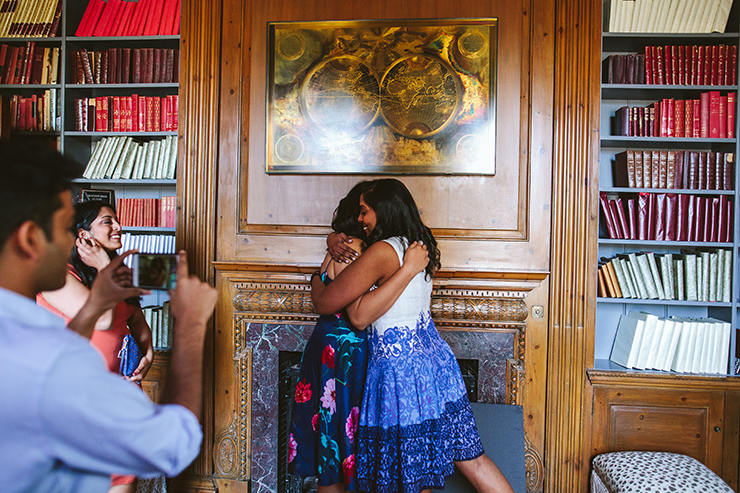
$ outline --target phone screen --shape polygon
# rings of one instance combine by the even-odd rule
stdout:
[[[133,285],[142,288],[160,290],[167,290],[176,288],[176,280],[178,256],[169,254],[134,254],[132,263],[133,271]]]

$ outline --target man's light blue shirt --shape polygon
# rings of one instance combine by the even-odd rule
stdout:
[[[162,475],[175,476],[193,461],[200,451],[202,432],[198,419],[187,409],[178,405],[156,405],[135,385],[108,371],[101,357],[86,339],[67,329],[63,320],[27,298],[0,287],[0,366],[4,374],[0,378],[0,489],[4,492],[104,492],[108,490],[111,473],[134,475],[144,478]]]

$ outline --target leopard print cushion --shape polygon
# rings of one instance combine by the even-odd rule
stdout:
[[[667,492],[696,493],[700,492],[717,493],[732,493],[733,491],[722,479],[699,461],[684,455],[662,452],[636,452],[615,452],[602,454],[592,459],[593,471],[603,483],[610,493],[660,493]]]

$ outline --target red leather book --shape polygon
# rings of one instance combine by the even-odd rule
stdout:
[[[139,0],[134,2],[134,9],[124,35],[125,36],[136,36],[136,30],[141,19],[144,1],[143,0]]]
[[[727,85],[737,85],[737,45],[730,45],[728,49],[728,53],[727,74]]]
[[[130,132],[134,131],[133,130],[132,103],[132,97],[130,96],[122,98],[125,103],[125,131]]]
[[[648,196],[648,231],[647,229],[648,236],[648,240],[655,240],[656,226],[655,221],[657,209],[656,200],[656,194],[651,192]]]
[[[8,52],[7,59],[3,73],[2,84],[12,84],[14,77],[15,73],[15,69],[19,55],[20,47],[16,46],[12,46],[14,47],[9,47]]]
[[[665,80],[664,73],[665,75],[664,66],[664,52],[663,54],[664,48],[661,46],[656,46],[654,56],[656,57],[657,67],[657,84],[661,85],[665,84]]]
[[[20,66],[18,82],[20,84],[25,84],[27,80],[27,75],[29,71],[29,67],[32,63],[32,54],[34,43],[32,42],[26,42],[26,44],[23,48],[23,56],[21,66]]]
[[[706,156],[706,166],[705,171],[706,175],[704,179],[705,189],[711,190],[715,189],[716,165],[717,153],[712,151],[708,152],[705,152]]]
[[[616,210],[619,226],[624,239],[631,239],[630,232],[631,225],[628,223],[627,216],[625,212],[623,202],[620,196],[614,200],[614,206]],[[611,200],[610,203],[611,206]]]
[[[179,35],[180,33],[181,8],[181,0],[178,0],[176,6],[176,11],[175,18],[173,24],[172,31],[169,33],[172,35]],[[174,219],[173,221],[173,228],[174,226]],[[173,212],[174,215],[174,209]]]
[[[655,137],[659,136],[659,102],[654,102],[649,108],[650,117],[649,115],[650,122],[650,127],[649,135]]]
[[[688,241],[689,233],[689,208],[691,196],[686,194],[678,194],[677,207],[676,238],[677,241]]]
[[[86,98],[75,98],[75,131],[81,132],[87,130],[85,121],[86,119],[87,103]]]
[[[168,120],[168,126],[167,131],[173,131],[176,129],[175,124],[175,95],[168,95],[167,98],[168,106],[167,110],[168,112],[167,116]]]
[[[678,84],[682,85],[686,85],[686,61],[685,46],[681,45],[677,47],[678,53]]]
[[[165,49],[165,61],[164,65],[165,67],[163,79],[163,82],[168,83],[173,83],[173,78],[174,58],[175,50],[173,49]],[[644,117],[644,110],[643,112],[643,119]]]
[[[689,71],[688,82],[689,85],[697,85],[697,74],[698,52],[698,48],[696,45],[692,45],[687,53],[687,57],[689,57],[690,69]]]
[[[719,45],[718,50],[718,56],[716,84],[719,85],[726,85],[726,80],[725,76],[726,72],[727,46],[728,45]]]
[[[161,131],[161,123],[160,119],[161,111],[161,100],[165,98],[153,97],[153,115],[154,121],[153,125],[154,127],[154,131],[157,132]]]
[[[151,0],[152,5],[151,5],[149,13],[144,31],[144,35],[149,36],[153,36],[158,34],[158,31],[161,20],[163,9],[164,4],[164,0]]]
[[[146,107],[146,117],[145,132],[152,132],[156,130],[154,130],[153,107],[153,101],[156,97],[145,97]]]
[[[176,5],[179,0],[164,0],[163,12],[160,24],[158,30],[158,35],[168,35],[171,33],[174,22],[176,11]]]
[[[676,85],[680,84],[680,75],[679,71],[680,61],[678,54],[678,46],[674,45],[669,46],[671,47],[665,47],[670,49],[671,57],[671,63],[670,76],[671,84]]]
[[[671,98],[667,100],[666,108],[667,110],[667,127],[666,125],[667,133],[667,137],[675,137],[675,99]]]
[[[138,96],[138,109],[137,114],[138,124],[137,122],[138,131],[141,132],[147,131],[146,126],[146,100],[147,98],[143,96]]]
[[[687,241],[696,241],[697,219],[697,202],[699,197],[694,195],[690,195],[689,201],[689,205],[687,211]]]
[[[125,4],[121,22],[118,27],[116,31],[113,35],[116,36],[126,36],[126,32],[127,33],[137,5],[137,3],[129,0],[125,2]]]
[[[113,132],[121,132],[121,115],[120,96],[112,96],[112,128]]]
[[[724,242],[727,235],[727,229],[733,226],[727,223],[727,207],[729,199],[727,195],[721,195],[719,198],[719,208],[717,220],[718,229],[718,233],[716,241],[720,242]]]
[[[667,221],[666,216],[666,193],[658,193],[653,195],[655,196],[655,214],[654,221],[655,235],[654,239],[658,241],[666,241],[665,233],[665,226]]]
[[[684,167],[683,163],[684,159],[684,156],[687,151],[676,151],[674,161],[674,180],[673,184],[671,188],[675,189],[679,189],[683,188],[683,171]]]
[[[608,202],[609,213],[611,218],[612,223],[614,226],[616,237],[618,239],[625,239],[625,233],[622,229],[619,219],[619,215],[617,210],[616,203],[615,199],[609,199]]]
[[[666,194],[665,205],[665,224],[664,228],[666,241],[677,241],[678,204],[678,198],[677,194]]]
[[[143,82],[146,83],[153,83],[153,75],[154,51],[152,48],[148,48],[143,50],[146,55],[146,62],[144,66],[145,70],[144,72],[145,74]],[[627,110],[627,124],[629,124],[629,110]]]
[[[637,220],[638,240],[649,240],[649,234],[648,230],[649,226],[649,193],[642,192],[638,194],[637,211]]]
[[[723,190],[734,190],[734,176],[735,172],[734,159],[734,153],[724,153],[723,160]]]
[[[108,48],[108,61],[109,59],[108,68],[108,79],[109,83],[116,83],[116,77],[118,58],[118,54],[119,48]]]
[[[0,44],[0,84],[2,84],[5,72],[5,69],[9,62],[9,55],[12,51],[9,46],[10,45],[4,44]]]
[[[643,159],[642,175],[643,183],[643,188],[652,188],[652,151],[642,151]]]
[[[700,138],[709,138],[710,134],[710,117],[711,101],[709,92],[700,93]]]
[[[710,155],[709,170],[709,175],[708,183],[709,189],[716,190],[721,190],[723,183],[723,152],[713,152],[714,156]]]
[[[111,21],[108,29],[105,36],[115,36],[115,34],[118,30],[123,20],[123,18],[126,8],[130,3],[129,1],[122,0],[116,12],[115,17]]]
[[[651,188],[660,188],[660,172],[661,174],[660,165],[660,151],[654,149],[651,153]]]
[[[141,80],[141,50],[138,48],[134,48],[132,51],[131,73],[130,76],[131,83],[139,83]]]
[[[700,211],[703,211],[702,231],[701,233],[702,237],[702,241],[706,242],[710,241],[712,216],[712,197],[705,196],[701,198],[702,205]]]
[[[92,132],[96,131],[96,109],[97,111],[96,102],[97,98],[87,98],[88,104],[86,109],[87,113],[86,123],[87,127],[86,127],[85,131]]]
[[[735,119],[736,111],[736,92],[728,92],[727,95],[726,118],[726,122],[727,138],[735,138],[736,132],[735,133],[736,117]]]
[[[696,85],[704,85],[704,69],[705,47],[703,46],[697,46],[697,62]]]
[[[79,37],[84,35],[84,33],[95,9],[98,2],[103,3],[102,0],[90,0],[87,6],[79,25],[76,30],[74,35]]]
[[[102,101],[102,122],[104,131],[111,131],[110,112],[110,107],[109,109],[110,101],[110,97],[101,97]]]
[[[123,63],[122,58],[123,48],[118,48],[115,52],[116,58],[114,83],[122,83],[122,73]]]
[[[709,73],[707,79],[708,85],[717,85],[718,65],[719,60],[718,47],[716,44],[711,47],[711,55],[709,58]]]
[[[51,22],[47,24],[47,26],[42,34],[43,37],[56,37],[58,33],[61,18],[62,8],[63,5],[62,0],[58,0],[57,3],[54,15]]]
[[[710,207],[711,213],[708,214],[709,220],[707,221],[709,230],[708,237],[707,235],[708,241],[715,242],[719,242],[719,232],[720,224],[719,226],[720,212],[720,197],[714,197],[710,198],[706,198],[709,200],[708,204]]]
[[[103,127],[104,123],[103,114],[102,115],[103,109],[103,97],[98,97],[94,99],[96,103],[95,120],[95,131],[100,132],[107,131],[107,128]]]
[[[667,86],[672,84],[672,68],[671,47],[667,45],[663,47],[663,66],[664,82]]]
[[[691,152],[690,155],[688,181],[687,179],[688,189],[699,189],[699,152]]]
[[[132,94],[130,97],[130,103],[131,127],[130,131],[135,132],[140,131],[138,125],[138,110],[139,104],[138,100],[139,98],[137,94]]]
[[[137,26],[135,35],[140,36],[144,35],[146,25],[147,21],[150,16],[150,11],[154,0],[138,0],[144,4],[139,7],[143,10]]]
[[[694,234],[694,241],[701,242],[706,241],[704,236],[706,216],[706,202],[703,197],[697,196],[695,197]]]
[[[125,84],[130,83],[130,75],[131,53],[131,48],[123,48],[120,50],[121,54],[121,80],[120,82]]]
[[[732,200],[728,198],[728,202],[726,210],[726,222],[728,226],[725,238],[724,237],[724,242],[733,242],[733,231],[734,227],[733,226],[734,222],[733,221],[734,217],[733,212],[734,211],[733,206]]]
[[[613,185],[616,187],[625,187],[634,188],[636,187],[635,160],[635,151],[629,150],[618,153],[614,156],[613,167]]]
[[[33,62],[31,70],[30,83],[33,84],[41,84],[41,81],[44,64],[44,47],[36,46],[33,51]]]
[[[727,108],[728,100],[727,96],[719,96],[719,107],[718,105],[719,113],[718,118],[719,134],[719,138],[727,138]]]
[[[635,199],[630,198],[626,200],[627,208],[627,218],[629,226],[629,234],[628,239],[634,240],[638,239],[637,232],[636,212]]]
[[[174,94],[173,97],[173,112],[172,127],[172,131],[178,131],[179,109],[179,94]]]
[[[703,78],[703,85],[710,85],[711,79],[711,72],[712,46],[704,46],[704,55]]]
[[[698,152],[698,166],[696,176],[696,180],[697,184],[696,189],[703,190],[707,189],[707,171],[708,167],[707,163],[708,157],[707,152]]]
[[[650,107],[643,108],[642,117],[643,119],[642,126],[644,133],[644,135],[649,137],[652,136],[652,127],[650,117]],[[177,57],[177,50],[172,50],[175,51],[175,57]],[[173,66],[174,68],[174,61]]]
[[[674,105],[675,110],[674,119],[674,137],[681,138],[685,136],[684,132],[685,120],[685,100],[675,100]]]
[[[170,131],[168,126],[169,122],[168,117],[168,109],[171,99],[167,97],[160,98],[160,131]]]
[[[99,37],[106,36],[109,31],[123,0],[107,0],[106,5],[92,33],[92,36]]]
[[[668,165],[667,158],[668,160],[668,155],[667,151],[658,151],[659,158],[658,171],[658,181],[657,188],[663,189],[667,188],[667,174]]]
[[[701,103],[700,99],[693,99],[693,137],[698,139],[701,135]]]
[[[710,102],[709,111],[709,138],[719,138],[719,117],[720,95],[719,91],[709,91],[709,104]]]
[[[665,188],[670,189],[674,189],[675,177],[675,173],[676,151],[667,151],[666,183]]]
[[[153,70],[152,83],[162,83],[162,66],[163,68],[162,59],[162,48],[155,48],[153,51]],[[630,111],[632,113],[635,111]],[[634,108],[630,109],[634,110]]]

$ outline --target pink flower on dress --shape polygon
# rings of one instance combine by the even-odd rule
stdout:
[[[293,434],[291,433],[289,437],[289,463],[293,461],[295,458],[297,454],[297,446],[298,446],[297,442],[294,438]]]
[[[357,432],[359,419],[359,407],[353,407],[349,415],[346,420],[345,427],[346,434],[351,444],[353,444],[356,432]]]
[[[323,396],[320,399],[323,407],[329,409],[330,415],[334,414],[336,410],[336,400],[335,383],[335,379],[329,379],[325,384]]]
[[[311,423],[312,421],[312,427],[314,432],[316,432],[318,427],[319,413],[316,413],[313,417]]]
[[[344,479],[345,484],[349,484],[355,475],[355,454],[349,456],[343,461],[343,465]]]
[[[302,403],[306,402],[311,399],[312,393],[309,383],[301,382],[299,381],[296,386],[295,401],[298,403]]]
[[[322,353],[322,364],[328,365],[328,368],[335,368],[335,357],[334,359],[335,351],[330,345],[326,345]]]

